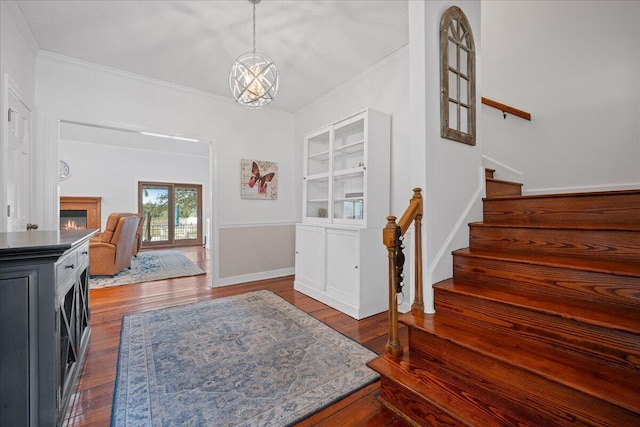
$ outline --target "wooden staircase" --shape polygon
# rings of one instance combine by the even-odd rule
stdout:
[[[489,187],[492,176],[487,178],[487,192],[491,196],[484,199],[484,222],[470,224],[470,247],[454,252],[453,278],[434,285],[436,314],[408,313],[400,316],[400,322],[409,327],[409,348],[402,357],[381,356],[368,364],[381,374],[381,397],[386,405],[419,426],[600,426],[623,427],[640,426],[640,190],[536,196],[505,195],[502,183],[493,195]]]

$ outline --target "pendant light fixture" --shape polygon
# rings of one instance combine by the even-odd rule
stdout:
[[[248,0],[253,6],[253,51],[245,53],[239,56],[234,63],[231,68],[229,76],[229,84],[233,95],[236,101],[249,108],[254,109],[260,108],[270,103],[275,97],[278,87],[278,75],[275,63],[263,55],[256,52],[256,19],[255,14],[256,4],[262,0]]]

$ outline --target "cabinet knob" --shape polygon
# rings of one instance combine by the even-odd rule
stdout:
[[[82,253],[83,255],[87,255],[88,253],[88,251],[83,251]]]
[[[357,265],[353,268],[358,269],[359,267]]]
[[[75,268],[74,264],[69,264],[71,265],[67,265],[66,264],[65,269],[71,269]]]
[[[299,254],[299,252],[297,251],[294,252],[297,254]]]

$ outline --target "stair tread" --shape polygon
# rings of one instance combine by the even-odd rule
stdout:
[[[564,268],[601,273],[605,273],[636,277],[640,277],[640,264],[627,262],[608,260],[598,260],[564,256],[558,256],[541,253],[500,252],[499,251],[471,250],[467,248],[452,251],[454,255],[466,256],[490,259],[495,259],[519,263],[543,265],[553,267]]]
[[[524,184],[520,183],[511,181],[503,180],[495,178],[491,178],[487,177],[486,180],[487,181],[503,184],[505,184],[517,186],[521,186]]]
[[[401,385],[423,400],[429,401],[445,413],[451,415],[460,421],[455,426],[474,426],[493,427],[518,426],[551,425],[548,419],[530,408],[519,407],[513,404],[503,397],[488,393],[480,387],[469,382],[464,378],[434,364],[430,364],[421,358],[407,354],[397,358],[392,358],[381,356],[366,364],[384,378]]]
[[[532,223],[504,223],[494,222],[490,223],[484,222],[473,222],[468,225],[475,227],[494,228],[509,228],[532,229],[546,229],[569,230],[598,231],[631,231],[635,232],[640,231],[640,225],[630,224],[585,224],[573,223],[569,224],[565,223],[544,223],[540,224]]]
[[[400,322],[411,328],[415,328],[505,363],[533,373],[572,389],[578,390],[597,398],[606,400],[631,411],[640,412],[640,374],[629,369],[604,363],[566,351],[557,349],[552,346],[496,330],[489,330],[471,322],[464,322],[455,318],[438,314],[408,313],[400,316]]]
[[[515,199],[519,200],[524,199],[533,199],[540,198],[538,199],[577,197],[600,197],[608,195],[618,195],[635,194],[640,196],[640,189],[633,189],[629,190],[616,190],[608,191],[586,192],[564,193],[538,194],[517,195],[500,197],[494,199],[504,201],[502,200]],[[482,200],[488,201],[492,200],[492,197],[486,197]]]
[[[368,363],[369,367],[381,374],[383,386],[386,379],[402,385],[425,400],[429,401],[473,425],[483,427],[584,425],[618,427],[624,425],[636,425],[640,417],[638,413],[567,387],[534,374],[525,372],[520,380],[512,377],[506,368],[496,365],[467,365],[468,369],[454,370],[450,360],[428,360],[417,355],[405,355],[400,358],[380,357]]]
[[[596,305],[591,302],[585,302],[578,300],[570,300],[566,298],[556,298],[552,296],[528,293],[522,290],[517,294],[504,292],[500,290],[460,283],[455,283],[451,278],[433,285],[435,288],[448,290],[504,303],[521,308],[539,312],[554,316],[577,321],[586,324],[639,335],[638,340],[640,344],[640,321],[639,310],[612,304],[606,304]]]

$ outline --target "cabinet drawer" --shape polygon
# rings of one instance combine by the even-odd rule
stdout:
[[[62,286],[71,279],[72,281],[79,266],[78,257],[78,252],[74,250],[60,258],[56,266],[56,282],[58,286]]]
[[[89,257],[89,242],[87,242],[83,244],[77,249],[77,253],[78,265],[82,266],[88,263]]]

